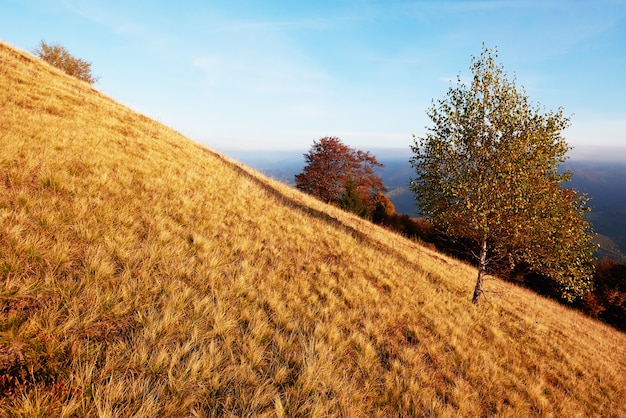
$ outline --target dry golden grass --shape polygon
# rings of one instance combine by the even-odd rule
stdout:
[[[0,349],[0,410],[3,416],[349,416],[626,416],[626,335],[496,278],[489,281],[483,306],[470,305],[475,269],[315,200],[232,161],[123,106],[24,53],[0,43]]]

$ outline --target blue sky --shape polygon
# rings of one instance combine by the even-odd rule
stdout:
[[[0,0],[0,40],[24,50],[32,50],[41,40],[64,45],[73,55],[92,62],[93,72],[101,78],[96,87],[119,102],[171,126],[192,139],[217,150],[240,149],[308,149],[315,138],[338,135],[348,145],[364,149],[410,147],[412,134],[422,136],[429,121],[424,113],[434,99],[442,98],[457,74],[468,76],[471,56],[480,54],[482,43],[499,48],[499,62],[526,89],[531,101],[553,111],[562,106],[573,122],[564,135],[573,147],[626,146],[626,0],[404,1],[264,1],[244,0],[188,1]]]

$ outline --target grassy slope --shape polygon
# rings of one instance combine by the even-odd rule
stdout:
[[[495,279],[489,282],[485,303],[476,309],[470,303],[475,270],[337,210],[237,164],[128,109],[24,53],[0,43],[0,365],[0,410],[5,415],[117,416],[226,415],[312,416],[481,415],[626,416],[626,336],[554,303]]]

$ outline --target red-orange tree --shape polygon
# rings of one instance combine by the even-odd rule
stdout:
[[[377,193],[385,190],[381,177],[376,175],[375,169],[382,166],[373,155],[368,152],[354,149],[346,145],[338,137],[325,137],[314,142],[308,153],[303,155],[307,164],[301,173],[297,174],[295,178],[297,188],[324,201],[339,205],[346,192],[346,187],[349,182],[353,182],[359,197],[368,208],[371,214],[374,208],[373,198]]]

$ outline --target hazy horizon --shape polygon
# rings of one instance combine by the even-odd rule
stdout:
[[[581,145],[573,147],[569,152],[568,155],[572,161],[595,161],[618,162],[626,164],[626,146],[597,146]],[[310,148],[294,149],[280,149],[246,148],[248,149],[222,147],[215,150],[232,157],[238,155],[256,155],[256,159],[270,159],[275,160],[298,155],[302,156],[309,151]],[[345,144],[354,148],[370,152],[378,159],[392,159],[405,157],[410,159],[412,152],[408,144],[406,148],[396,147],[378,147],[364,148]]]

